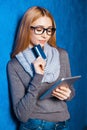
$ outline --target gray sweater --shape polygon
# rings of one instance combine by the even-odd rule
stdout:
[[[63,77],[67,77],[71,76],[70,71],[70,66],[68,58],[68,55],[66,51],[62,49],[58,48],[59,52],[60,62],[60,74],[58,78],[55,82],[51,83],[41,83],[41,81],[43,76],[41,75],[36,73],[33,78],[26,72],[17,60],[18,59],[14,58],[8,62],[7,71],[8,69],[8,76],[10,85],[9,86],[12,100],[13,106],[14,111],[16,115],[19,120],[19,121],[23,122],[27,122],[30,118],[38,119],[42,119],[55,122],[62,121],[64,121],[70,118],[70,113],[69,115],[68,109],[66,103],[66,101],[62,101],[57,99],[58,98],[52,97],[48,99],[42,100],[39,99],[40,95],[41,95],[49,88],[58,80]],[[74,95],[74,90],[72,86],[70,86],[71,92],[72,90],[70,98],[67,100],[70,100]]]

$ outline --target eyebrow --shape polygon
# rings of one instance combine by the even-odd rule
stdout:
[[[46,27],[42,25],[32,25],[30,26],[38,27],[49,28],[53,27],[54,26],[50,26]]]

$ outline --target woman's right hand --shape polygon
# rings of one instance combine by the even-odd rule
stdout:
[[[44,70],[46,63],[46,62],[42,57],[38,57],[33,63],[34,67],[36,73],[44,75],[42,74],[44,74]]]

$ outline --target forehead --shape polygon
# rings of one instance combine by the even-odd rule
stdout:
[[[36,20],[31,24],[34,26],[41,25],[44,26],[48,26],[46,27],[51,26],[52,26],[52,22],[50,18],[46,16],[42,16],[44,17],[41,17]]]

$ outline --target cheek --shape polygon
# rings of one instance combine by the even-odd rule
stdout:
[[[48,42],[51,37],[47,37],[47,42]]]
[[[37,36],[32,33],[31,33],[30,37],[30,41],[33,43],[35,43],[37,40],[38,39]]]
[[[48,40],[51,38],[49,35]]]

